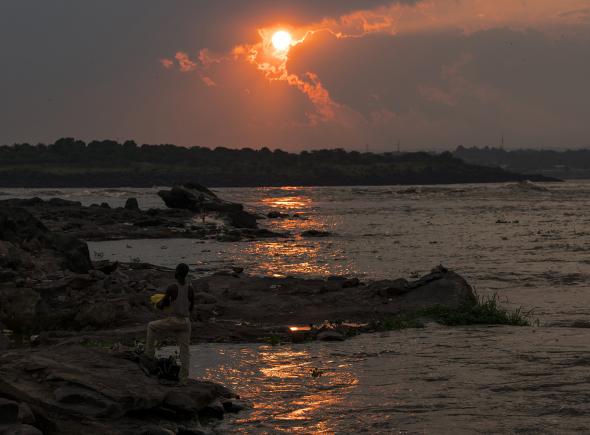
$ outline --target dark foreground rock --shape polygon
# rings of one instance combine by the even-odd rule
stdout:
[[[55,435],[97,434],[101,435],[163,433],[186,433],[190,430],[201,431],[201,424],[212,418],[222,418],[225,410],[239,410],[239,404],[234,405],[235,395],[221,385],[204,381],[189,380],[185,386],[174,383],[163,384],[157,379],[146,376],[129,352],[114,352],[77,346],[58,346],[29,351],[25,350],[6,352],[0,356],[0,433],[17,433]],[[9,427],[13,428],[14,432],[5,432]]]
[[[365,325],[364,331],[374,331],[381,320],[400,314],[409,313],[438,305],[444,305],[453,308],[476,302],[471,286],[459,274],[439,268],[417,281],[397,280],[370,281],[333,277],[326,279],[312,279],[251,276],[237,270],[194,279],[196,305],[192,317],[192,342],[264,342],[274,335],[288,339],[292,335],[288,326],[309,325],[321,325],[327,320],[331,323],[351,323]],[[0,298],[20,299],[19,304],[5,304],[0,311],[0,320],[19,333],[38,334],[41,345],[69,342],[95,344],[121,342],[131,345],[137,340],[144,341],[146,323],[165,315],[153,308],[149,300],[151,296],[173,281],[173,271],[144,264],[122,264],[108,275],[103,273],[74,274],[50,283],[33,281],[26,287],[4,288]],[[326,328],[314,328],[318,333]]]

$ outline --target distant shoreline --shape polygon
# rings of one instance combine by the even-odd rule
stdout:
[[[74,174],[53,174],[41,172],[21,171],[8,172],[0,170],[0,188],[145,188],[169,186],[187,182],[196,182],[212,188],[256,188],[289,186],[306,187],[368,187],[391,186],[406,186],[486,184],[527,181],[547,183],[558,183],[564,180],[543,175],[519,174],[504,171],[498,168],[481,168],[485,170],[480,174],[442,174],[424,173],[402,174],[379,181],[368,179],[361,179],[354,182],[347,182],[339,177],[330,182],[316,182],[299,178],[287,178],[274,180],[267,182],[257,181],[255,175],[252,180],[245,179],[238,181],[229,176],[225,177],[221,175],[215,177],[199,175],[198,170],[194,173],[142,174],[123,172],[90,172]]]
[[[65,137],[49,145],[36,145],[22,144],[0,147],[0,187],[37,188],[41,187],[60,188],[66,187],[95,188],[169,186],[179,183],[193,182],[212,187],[333,186],[363,186],[426,185],[515,182],[529,180],[535,182],[558,182],[557,178],[541,175],[526,175],[491,166],[468,163],[448,152],[433,154],[422,152],[377,154],[331,149],[293,153],[265,148],[259,150],[219,148],[212,149],[200,147],[186,148],[170,145],[138,145],[134,142],[94,141],[89,143]]]

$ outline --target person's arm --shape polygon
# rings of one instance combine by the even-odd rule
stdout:
[[[178,294],[178,289],[176,285],[172,283],[166,290],[166,292],[164,298],[159,302],[156,305],[158,309],[162,310],[171,305],[171,302],[176,299],[176,298]]]
[[[191,282],[188,288],[188,296],[190,304],[189,309],[190,312],[192,312],[194,307],[194,294],[192,282]]]

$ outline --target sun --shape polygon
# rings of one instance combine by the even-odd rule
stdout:
[[[286,31],[282,30],[274,33],[272,37],[272,44],[276,50],[283,52],[288,50],[292,44],[293,40],[291,34]]]

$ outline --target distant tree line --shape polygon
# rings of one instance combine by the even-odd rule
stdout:
[[[487,147],[481,148],[475,147],[467,148],[460,145],[452,155],[472,164],[497,167],[521,173],[535,173],[548,174],[563,178],[590,178],[590,149],[556,151],[552,150],[532,150],[528,149],[518,150],[507,150],[500,148],[493,148]]]
[[[64,137],[49,145],[18,144],[0,147],[0,185],[30,187],[88,187],[169,185],[179,181],[194,181],[210,186],[337,185],[439,184],[444,183],[489,182],[513,181],[527,178],[498,168],[475,166],[464,162],[447,151],[436,155],[424,152],[379,154],[331,149],[293,153],[277,150],[244,148],[240,149],[195,147],[189,148],[168,144],[156,145],[139,145],[132,141],[121,143],[110,140],[86,142]]]

